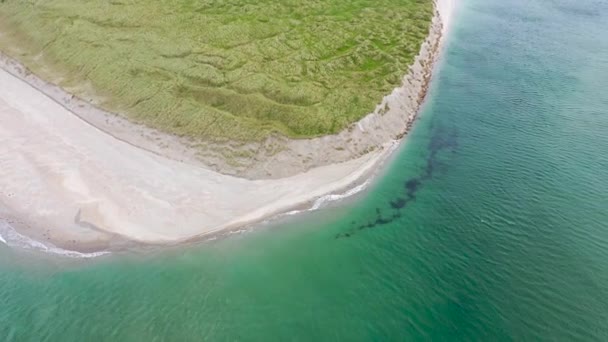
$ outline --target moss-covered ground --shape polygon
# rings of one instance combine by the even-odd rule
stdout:
[[[399,84],[428,33],[433,7],[432,0],[84,0],[3,0],[0,4],[0,50],[13,55],[17,46],[20,51],[18,58],[34,71],[50,70],[63,76],[60,84],[73,89],[88,83],[103,99],[102,108],[123,113],[133,120],[179,135],[207,139],[256,140],[277,132],[294,138],[315,136],[337,132],[370,112],[390,90]]]

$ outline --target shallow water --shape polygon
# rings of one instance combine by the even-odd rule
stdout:
[[[143,250],[86,260],[61,258],[0,246],[0,336],[2,340],[135,340],[342,340],[428,339],[445,340],[608,340],[608,91],[608,2],[593,0],[472,0],[462,1],[441,69],[437,76],[424,113],[386,174],[361,199],[223,240],[163,251]]]

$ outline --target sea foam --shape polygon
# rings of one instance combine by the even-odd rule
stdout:
[[[47,253],[73,258],[93,258],[109,254],[111,253],[107,251],[103,251],[88,253],[83,253],[75,251],[63,249],[55,246],[49,243],[45,244],[30,238],[17,232],[14,228],[7,223],[0,220],[0,242],[10,247],[20,248],[28,250],[32,250]]]
[[[327,203],[344,199],[354,195],[364,190],[369,185],[370,181],[369,179],[363,183],[357,186],[352,188],[345,192],[340,194],[329,194],[321,197],[316,200],[308,211],[312,211],[317,210],[324,206]]]

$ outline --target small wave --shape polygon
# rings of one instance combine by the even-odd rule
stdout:
[[[40,251],[41,252],[59,255],[72,258],[93,258],[109,254],[111,253],[107,251],[103,251],[88,253],[83,253],[75,251],[63,249],[50,244],[44,244],[38,241],[32,239],[15,231],[13,227],[4,222],[0,222],[0,242],[1,242],[10,247],[15,247],[30,250]]]
[[[364,182],[356,187],[352,188],[345,192],[340,194],[330,194],[322,196],[316,199],[311,207],[307,209],[301,210],[295,210],[284,213],[278,217],[295,215],[303,212],[314,211],[319,209],[326,205],[327,203],[344,199],[354,195],[364,190],[368,187],[371,182],[372,178],[370,177]],[[399,140],[394,140],[389,142],[386,148],[388,148],[387,152],[387,156],[391,156],[399,146]]]
[[[284,213],[277,217],[295,215],[304,212],[314,211],[320,209],[325,205],[330,202],[341,200],[354,195],[364,190],[369,184],[370,180],[368,179],[363,183],[343,193],[339,194],[330,194],[322,196],[315,200],[313,204],[310,208],[302,210],[295,210]]]
[[[250,231],[247,229],[237,229],[239,230],[235,230],[229,231],[225,234],[227,235],[231,235],[240,234]]]
[[[341,194],[332,194],[326,195],[321,197],[316,200],[308,211],[312,211],[317,210],[327,203],[343,199],[354,195],[362,191],[369,185],[370,181],[366,180],[365,182]]]

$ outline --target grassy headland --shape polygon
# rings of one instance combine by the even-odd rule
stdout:
[[[62,86],[83,97],[94,94],[100,98],[102,108],[123,114],[134,121],[178,135],[207,140],[230,140],[249,141],[262,139],[275,132],[294,138],[312,137],[337,132],[372,111],[382,98],[399,84],[427,35],[432,16],[432,0],[197,0],[117,0],[113,1],[57,0],[35,1],[5,0],[0,3],[0,50],[18,59],[41,77],[53,77]]]

